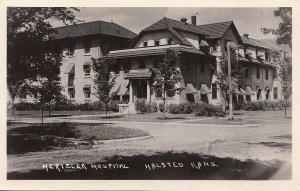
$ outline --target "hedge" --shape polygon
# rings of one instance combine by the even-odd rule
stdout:
[[[144,99],[137,99],[135,102],[135,107],[136,111],[140,112],[141,113],[148,113],[157,112],[158,108],[157,107],[157,103],[153,102],[146,103],[146,100]]]
[[[284,109],[285,103],[284,101],[253,101],[255,102],[251,102],[245,103],[243,105],[243,109],[247,111],[273,111],[280,110]]]

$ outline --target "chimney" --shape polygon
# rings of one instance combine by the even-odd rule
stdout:
[[[249,34],[246,33],[242,35],[248,39],[249,38]]]
[[[185,18],[181,18],[181,22],[185,23],[186,25],[187,23],[187,19]]]
[[[196,26],[196,16],[194,15],[192,16],[191,17],[191,23]]]

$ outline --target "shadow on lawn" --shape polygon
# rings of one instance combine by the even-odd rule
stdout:
[[[260,161],[249,160],[245,161],[241,161],[231,158],[221,158],[213,156],[201,155],[192,153],[179,153],[168,152],[164,153],[159,153],[149,156],[144,155],[126,156],[114,156],[106,158],[101,162],[92,164],[103,167],[100,169],[91,168],[91,164],[81,164],[80,166],[84,165],[86,169],[72,169],[58,171],[57,169],[48,169],[48,172],[44,169],[34,170],[23,172],[11,172],[7,174],[8,179],[37,179],[41,180],[50,179],[70,180],[75,179],[87,179],[110,180],[192,180],[264,180],[272,178],[284,163],[278,160],[267,163]],[[103,168],[106,165],[110,164],[122,164],[128,167],[127,169],[121,168],[115,169]],[[280,179],[290,179],[290,177],[280,177]],[[167,165],[162,169],[163,164]]]

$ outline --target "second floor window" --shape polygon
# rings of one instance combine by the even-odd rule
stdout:
[[[159,46],[160,45],[159,40],[155,40],[154,44],[156,45],[154,46]]]
[[[68,46],[68,50],[67,53],[69,56],[73,56],[75,51],[75,43],[73,42],[69,42]]]
[[[170,38],[168,40],[168,45],[169,45],[173,44],[173,40],[174,39]]]
[[[268,69],[266,69],[265,72],[265,79],[268,80],[269,78],[268,72],[269,74]]]
[[[138,69],[145,69],[146,68],[145,61],[144,60],[140,60],[139,62]]]
[[[144,42],[143,43],[143,47],[147,47],[148,46],[148,42],[146,41]]]
[[[125,73],[129,73],[130,67],[130,62],[126,62],[122,64],[122,68],[124,72]]]
[[[200,70],[203,74],[205,71],[205,66],[206,65],[202,64],[200,66]]]
[[[89,40],[86,40],[84,43],[84,50],[85,54],[89,54],[90,53],[91,43]]]
[[[83,71],[84,69],[85,76],[90,76],[91,71],[91,67],[90,63],[85,63],[83,66]]]
[[[245,67],[245,77],[248,77],[249,73],[249,67]]]
[[[256,70],[256,76],[258,80],[260,77],[260,68],[258,67],[256,68],[257,72]]]

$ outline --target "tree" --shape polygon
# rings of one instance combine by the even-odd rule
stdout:
[[[179,60],[179,56],[172,49],[168,49],[166,53],[162,59],[157,62],[151,70],[153,74],[153,79],[154,83],[153,87],[157,95],[159,95],[162,100],[163,100],[164,110],[164,119],[166,118],[165,114],[166,110],[166,103],[167,97],[173,97],[176,93],[179,94],[183,90],[180,88],[176,86],[181,82],[182,82],[182,76],[180,70],[176,68],[176,64]]]
[[[234,92],[229,92],[228,68],[228,54],[227,52],[223,52],[217,67],[216,70],[216,77],[217,79],[216,83],[217,83],[220,94],[220,95],[225,101],[225,105],[224,109],[226,113],[226,108],[227,98],[228,94],[232,94]],[[242,66],[238,61],[237,55],[236,51],[231,49],[230,51],[231,71],[231,81],[232,87],[238,88],[241,83],[243,74],[245,70],[245,66]]]
[[[277,36],[277,41],[276,39],[277,44],[279,44],[288,45],[292,50],[292,8],[290,7],[279,7],[278,9],[274,11],[274,15],[275,17],[279,17],[283,20],[279,24],[278,28],[276,29],[270,29],[262,28],[262,33],[267,34],[271,32]],[[277,51],[274,51],[272,55],[276,62],[279,69],[279,77],[281,81],[282,91],[286,103],[285,106],[285,115],[286,117],[287,101],[292,93],[292,58],[286,56]]]
[[[66,24],[68,22],[75,23],[75,16],[73,12],[79,10],[75,8],[49,7],[9,7],[7,11],[7,78],[8,90],[12,99],[12,111],[14,111],[14,102],[19,93],[20,88],[31,82],[47,76],[54,76],[59,73],[59,67],[61,64],[62,55],[58,46],[53,41],[56,31],[50,24],[50,20],[57,20]]]
[[[116,76],[114,76],[111,72],[112,67],[116,64],[116,63],[115,59],[112,59],[103,57],[96,60],[97,59],[92,59],[93,65],[93,69],[96,73],[94,83],[95,81],[95,85],[94,87],[96,90],[95,96],[105,105],[106,117],[107,117],[108,104],[116,94],[118,92],[111,92],[112,89],[116,83],[115,82]]]
[[[51,105],[56,102],[58,102],[62,99],[64,98],[64,97],[61,92],[62,89],[60,85],[59,80],[58,78],[45,78],[41,79],[41,77],[37,83],[37,81],[33,82],[36,84],[30,86],[30,90],[31,94],[35,95],[39,102],[41,107],[42,113],[42,123],[43,125],[43,121],[44,113],[43,112],[46,105],[47,103],[48,109],[48,116],[52,115],[51,114]]]

